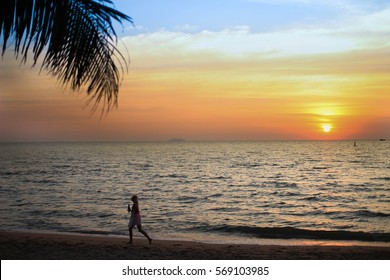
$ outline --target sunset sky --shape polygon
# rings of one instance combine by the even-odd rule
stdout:
[[[31,69],[31,62],[23,66],[15,60],[11,49],[0,62],[0,141],[98,141],[165,140],[172,138],[183,138],[191,140],[353,139],[367,139],[390,138],[390,1],[358,0],[194,0],[190,1],[168,0],[115,0],[115,7],[133,18],[135,26],[128,23],[118,25],[117,32],[120,38],[119,49],[127,49],[131,60],[130,68],[121,85],[118,108],[102,119],[98,111],[91,117],[89,107],[85,108],[85,96],[83,92],[76,94],[70,93],[44,72],[39,73],[39,66]]]

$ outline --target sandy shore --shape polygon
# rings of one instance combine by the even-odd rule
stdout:
[[[13,260],[18,259],[31,260],[35,259],[44,260],[54,259],[59,260],[82,260],[86,259],[95,260],[103,259],[112,260],[154,260],[195,259],[199,260],[210,259],[233,259],[254,260],[258,259],[275,260],[306,260],[343,259],[352,260],[361,259],[365,260],[390,259],[390,247],[358,246],[294,246],[260,245],[220,244],[210,244],[182,241],[153,240],[153,244],[149,245],[146,239],[135,239],[133,244],[128,244],[128,238],[85,235],[15,232],[0,232],[0,256],[2,260]]]

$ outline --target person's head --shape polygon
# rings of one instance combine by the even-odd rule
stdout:
[[[138,196],[137,195],[133,195],[131,199],[134,203],[138,203]]]

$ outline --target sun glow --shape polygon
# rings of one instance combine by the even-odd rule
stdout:
[[[322,128],[325,133],[327,133],[331,131],[332,127],[331,125],[327,124],[323,125],[322,124]]]

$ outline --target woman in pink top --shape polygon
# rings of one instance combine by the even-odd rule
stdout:
[[[141,221],[141,217],[139,209],[138,201],[138,197],[139,196],[135,195],[130,199],[133,201],[133,205],[131,209],[129,203],[128,206],[128,212],[131,212],[130,220],[128,226],[129,228],[130,244],[132,243],[133,235],[133,234],[132,230],[135,225],[137,225],[138,231],[144,235],[148,240],[150,245],[152,242],[152,240],[148,235],[142,228]]]

